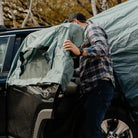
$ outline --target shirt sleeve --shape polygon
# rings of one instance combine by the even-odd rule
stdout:
[[[108,55],[109,53],[109,47],[108,40],[107,36],[105,32],[101,27],[97,26],[88,26],[85,33],[86,38],[89,42],[90,46],[85,48],[86,52],[87,52],[88,56],[95,56],[95,57]]]

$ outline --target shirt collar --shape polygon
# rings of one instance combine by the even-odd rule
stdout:
[[[88,25],[87,23],[84,29],[84,31],[87,29]]]

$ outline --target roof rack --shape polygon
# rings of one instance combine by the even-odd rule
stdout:
[[[4,26],[0,26],[0,32],[9,31],[13,31],[16,30],[14,31],[23,30],[31,29],[35,29],[39,28],[37,29],[41,28],[45,28],[52,27],[50,25],[48,26],[43,26],[31,27],[17,28],[7,28]]]

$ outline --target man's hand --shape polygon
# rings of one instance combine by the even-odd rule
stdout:
[[[78,47],[71,42],[70,40],[66,40],[65,42],[64,40],[63,48],[68,51],[72,51],[75,55],[79,56],[80,55],[80,51]]]

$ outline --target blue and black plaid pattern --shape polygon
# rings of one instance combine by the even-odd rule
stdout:
[[[111,57],[110,46],[108,42],[108,38],[105,32],[102,28],[97,25],[93,24],[90,24],[85,27],[84,39],[84,43],[85,47],[84,47],[87,52],[88,56],[86,57],[81,57],[80,60],[80,76],[81,86],[84,91],[89,91],[89,89],[93,89],[92,88],[97,86],[99,80],[100,80],[103,78],[109,78],[114,86],[115,86],[115,83],[113,75],[113,64],[111,60]]]

